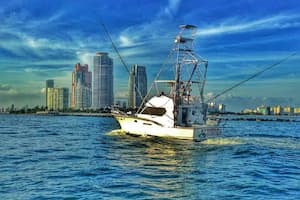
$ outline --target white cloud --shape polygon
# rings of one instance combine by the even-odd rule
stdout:
[[[45,47],[49,45],[50,47],[50,43],[47,39],[43,38],[40,38],[36,39],[32,37],[27,37],[29,36],[25,37],[25,41],[26,45],[32,48],[34,48]]]
[[[300,26],[300,22],[296,21],[290,21],[293,20],[300,20],[300,16],[294,15],[278,15],[274,16],[251,21],[243,22],[240,21],[240,19],[232,18],[234,19],[228,19],[220,24],[215,26],[208,27],[201,29],[201,27],[197,33],[198,36],[204,36],[219,35],[229,33],[240,33],[250,31],[263,30],[270,29],[280,29],[292,27],[296,27]]]
[[[130,38],[123,35],[120,35],[119,39],[120,43],[120,46],[123,47],[128,47],[134,45],[134,42],[133,41],[129,39]]]
[[[82,64],[88,64],[90,68],[91,66],[92,68],[93,62],[93,57],[95,54],[96,53],[86,52],[77,51],[76,53],[78,58],[78,61]]]
[[[44,94],[45,92],[46,94],[46,88],[42,88],[40,91],[40,93]]]
[[[169,0],[168,4],[164,9],[164,14],[165,14],[170,17],[171,17],[175,14],[177,13],[181,0]]]
[[[207,92],[209,93],[205,94],[205,98],[209,99],[215,96],[216,95],[212,92]]]

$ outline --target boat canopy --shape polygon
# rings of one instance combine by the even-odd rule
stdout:
[[[162,95],[160,96],[155,96],[150,99],[146,104],[144,109],[143,109],[141,114],[137,114],[137,116],[143,118],[151,120],[163,125],[163,126],[168,127],[173,127],[174,125],[174,113],[173,115],[174,105],[173,100],[166,96]]]

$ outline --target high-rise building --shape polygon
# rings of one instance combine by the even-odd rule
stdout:
[[[48,105],[47,100],[48,102],[48,88],[54,88],[54,80],[46,80],[46,89],[45,87],[46,91],[46,107]]]
[[[108,55],[108,53],[98,52],[94,57],[93,81],[93,101],[92,101],[94,110],[95,109],[104,108],[104,107],[113,105],[114,100],[113,91],[113,61]]]
[[[141,104],[143,99],[147,94],[147,80],[146,69],[144,66],[140,66],[136,64],[131,66],[130,74],[129,79],[129,92],[128,103],[128,107],[133,108],[139,107]]]
[[[91,72],[88,71],[88,64],[82,65],[79,64],[81,63],[77,63],[74,68],[74,70],[72,73],[72,80],[71,101],[71,108],[82,109],[86,109],[91,107],[92,99],[91,76]]]
[[[48,88],[48,97],[47,104],[48,110],[63,110],[68,108],[69,102],[69,89],[67,88]]]

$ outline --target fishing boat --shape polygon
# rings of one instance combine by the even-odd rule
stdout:
[[[208,62],[196,54],[193,48],[197,27],[193,25],[181,25],[179,33],[175,38],[174,45],[169,56],[175,73],[173,80],[163,80],[155,79],[154,84],[156,91],[155,95],[150,98],[149,92],[144,99],[140,107],[135,114],[130,114],[119,111],[114,111],[113,115],[120,125],[122,131],[129,134],[144,136],[150,136],[167,137],[200,141],[211,137],[215,137],[219,135],[220,131],[217,123],[212,123],[207,120],[207,104],[205,103],[203,94],[205,85]],[[167,90],[163,92],[159,89],[159,84],[167,85]],[[158,73],[157,77],[161,76]]]

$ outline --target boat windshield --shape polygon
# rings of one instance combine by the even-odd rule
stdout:
[[[153,115],[159,116],[163,116],[166,112],[166,109],[165,108],[153,107],[147,107],[143,110],[142,114]]]

